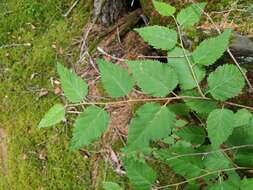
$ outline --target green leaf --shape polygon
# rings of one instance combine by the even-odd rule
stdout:
[[[235,124],[237,128],[234,129],[233,134],[229,137],[228,142],[230,144],[236,146],[248,144],[253,144],[253,126],[249,126],[245,125],[246,126],[237,127],[236,121]],[[235,119],[236,120],[237,120],[236,116]]]
[[[201,9],[205,9],[204,8],[206,4],[207,3],[195,3],[183,9],[177,14],[177,18],[176,18],[178,23],[183,27],[190,27],[196,24],[200,21],[201,13],[202,13]]]
[[[106,190],[123,190],[117,183],[111,182],[103,182],[103,188]]]
[[[252,190],[253,188],[253,179],[249,179],[245,178],[241,181],[240,188],[240,190]]]
[[[141,28],[135,29],[144,40],[144,41],[155,48],[165,50],[169,50],[175,47],[175,46],[177,42],[177,32],[174,30],[163,26],[159,26],[155,25],[156,26],[149,26]]]
[[[197,85],[195,81],[192,73],[190,69],[189,64],[184,54],[183,50],[179,48],[175,48],[174,50],[168,53],[168,65],[173,67],[178,77],[179,83],[182,89],[186,90],[191,89],[196,87]],[[204,79],[205,75],[205,68],[199,65],[195,65],[193,68],[193,70],[197,79],[198,83],[199,82]],[[193,63],[188,51],[186,51],[188,57],[191,62],[191,64]]]
[[[193,57],[194,63],[204,65],[210,65],[216,62],[223,54],[225,52],[229,45],[229,41],[232,31],[233,30],[228,29],[218,36],[216,37],[207,39],[200,43],[200,44],[193,53],[192,55]]]
[[[42,128],[49,127],[56,124],[65,119],[65,113],[64,106],[60,104],[57,104],[50,108],[50,109],[45,115],[38,125],[38,128]]]
[[[171,6],[170,4],[161,2],[154,0],[153,0],[153,4],[157,12],[159,12],[160,15],[165,16],[170,16],[174,14],[176,10],[175,7]]]
[[[110,62],[104,61],[106,60],[99,59],[97,62],[101,73],[101,77],[103,85],[106,91],[110,96],[115,98],[125,96],[132,90],[134,83],[134,82],[128,71],[122,68],[118,65],[113,64]]]
[[[87,94],[88,90],[88,86],[83,79],[60,64],[58,62],[57,67],[57,71],[60,77],[60,80],[62,88],[63,88],[64,94],[69,101],[72,102],[76,103],[77,102],[81,102]]]
[[[100,138],[107,128],[107,127],[109,120],[109,116],[107,112],[100,108],[95,106],[90,106],[83,112],[82,112],[76,120],[74,124],[73,136],[71,142],[71,149],[79,149],[86,145],[88,145],[99,138]]]
[[[126,170],[126,174],[130,181],[130,182],[136,189],[141,190],[150,190],[155,182],[156,178],[156,174],[154,170],[143,161],[137,160],[130,158],[124,160],[124,166]]]
[[[226,156],[225,156],[223,152],[213,152],[215,153],[211,153],[204,157],[203,161],[206,168],[206,169],[211,170],[220,170],[224,169],[229,168],[230,162]]]
[[[217,103],[214,101],[210,100],[192,99],[184,99],[184,101],[189,108],[197,113],[205,114],[209,114],[212,111],[217,108]],[[183,96],[188,96],[199,97],[198,93],[194,91],[186,91],[181,94]]]
[[[191,126],[187,126],[189,127],[184,127],[175,132],[175,134],[183,140],[191,143],[196,145],[201,144],[203,143],[206,137],[206,135],[205,130],[201,127]]]
[[[244,78],[243,77],[241,73],[235,65],[228,64],[224,64],[226,65],[220,66],[213,72],[209,75],[208,80],[209,91],[214,98],[218,100],[224,101],[230,98],[237,96],[242,90],[245,84]]]
[[[235,162],[238,166],[245,167],[253,167],[253,151],[252,149],[249,149],[245,150],[240,150],[236,152],[235,157]]]
[[[189,116],[189,114],[190,110],[188,106],[187,106],[183,103],[175,103],[173,104],[169,104],[168,106],[169,110],[173,112],[177,115],[184,116]]]
[[[225,109],[215,109],[217,110],[213,110],[209,115],[207,121],[207,126],[208,136],[214,148],[218,148],[222,143],[226,141],[228,137],[232,134],[233,130],[236,126],[235,125],[235,121],[234,114],[231,110]]]
[[[169,167],[173,169],[176,173],[186,178],[190,178],[195,177],[201,174],[201,168],[199,164],[201,163],[201,157],[193,156],[184,156],[188,154],[192,154],[197,153],[190,147],[184,147],[184,144],[179,144],[177,145],[173,145],[170,149],[164,150],[160,150],[156,152],[158,154],[158,158],[162,160],[169,165]]]
[[[176,127],[183,127],[188,124],[188,121],[182,119],[178,119],[177,121],[176,119],[175,126]]]
[[[220,175],[219,181],[214,184],[212,183],[215,181],[217,181],[217,174],[213,176],[212,181],[204,190],[239,190],[239,188],[241,184],[241,180],[239,175],[234,171],[224,173],[226,174],[226,178],[225,182],[224,180]]]
[[[136,80],[139,87],[146,93],[150,95],[155,96],[163,97],[167,95],[175,89],[178,83],[177,77],[173,69],[162,63],[158,61],[147,60],[145,61],[129,61],[127,62],[129,67],[133,74],[133,75]]]
[[[242,109],[238,110],[235,114],[236,121],[236,125],[237,127],[244,126],[249,126],[252,118],[252,114],[246,109]]]
[[[160,106],[159,104],[151,103],[147,103],[138,109],[133,119],[131,120],[129,128],[128,137],[128,146],[129,150],[142,150],[149,146],[149,142],[161,139],[167,137],[171,131],[171,130],[174,126],[175,120],[175,114],[171,112],[168,108],[164,106]]]

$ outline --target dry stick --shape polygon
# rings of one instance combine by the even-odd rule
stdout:
[[[165,189],[163,188],[172,187],[179,186],[192,181],[202,178],[206,176],[207,176],[221,172],[225,172],[239,170],[248,170],[253,168],[243,167],[235,167],[233,168],[229,168],[220,170],[212,171],[206,173],[202,175],[188,179],[184,181],[176,183],[163,186],[159,187],[157,187],[153,190]]]
[[[97,50],[102,54],[111,58],[112,59],[123,62],[127,60],[125,59],[119,58],[115,56],[111,55],[103,50],[101,47],[97,47]]]
[[[193,69],[193,67],[188,57],[183,44],[182,36],[180,27],[177,22],[176,18],[173,16],[172,16],[177,26],[177,28],[179,35],[181,46],[183,50],[184,55],[188,63],[188,65],[191,71],[191,73],[197,86],[199,92],[202,97],[206,97],[205,96],[202,91],[198,83],[198,82],[197,78]]]
[[[253,88],[250,82],[245,73],[236,59],[230,50],[230,48],[227,48],[227,51],[230,56],[240,71],[241,72],[249,87],[251,92],[253,92]],[[195,4],[207,17],[215,28],[220,35],[221,33],[221,31],[217,26],[214,21],[209,14],[202,9],[199,5],[194,2],[195,1],[189,0],[193,3],[195,3]]]
[[[113,105],[122,104],[138,102],[146,102],[167,101],[180,100],[184,99],[207,100],[213,100],[210,98],[204,97],[186,96],[178,96],[174,97],[160,98],[155,98],[137,99],[132,99],[119,101],[109,102],[86,102],[75,104],[71,104],[64,106],[66,107],[70,107],[84,105]],[[253,111],[253,107],[246,106],[244,105],[238,104],[231,102],[224,102],[224,104],[230,105],[234,106],[248,109],[252,111]]]
[[[31,47],[31,43],[25,43],[21,44],[12,44],[4,45],[0,46],[0,49],[8,48],[21,47],[19,46]]]
[[[69,9],[69,10],[62,16],[67,17],[78,3],[80,0],[76,0]]]

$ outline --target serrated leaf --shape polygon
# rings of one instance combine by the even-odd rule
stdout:
[[[193,156],[184,156],[188,154],[196,153],[193,149],[192,147],[186,147],[184,144],[180,143],[181,144],[174,145],[169,149],[165,150],[161,150],[157,151],[158,157],[158,158],[162,160],[166,163],[178,174],[186,178],[190,178],[195,177],[201,174],[202,170],[200,165],[198,164],[201,164],[201,157]]]
[[[76,102],[81,102],[87,94],[88,90],[88,86],[83,79],[76,74],[72,72],[60,64],[58,62],[57,67],[57,71],[60,77],[61,86],[67,99],[71,102],[78,103]]]
[[[104,190],[123,190],[117,183],[111,182],[103,182],[103,186]]]
[[[86,145],[88,145],[99,138],[100,138],[107,128],[108,123],[109,121],[109,117],[108,113],[101,108],[94,106],[90,106],[83,112],[82,112],[76,120],[74,124],[73,136],[71,140],[71,149],[77,149],[81,148]]]
[[[170,16],[174,14],[176,10],[175,7],[174,7],[167,3],[161,2],[154,0],[153,0],[153,4],[156,10],[160,15],[165,16]]]
[[[132,90],[134,83],[132,78],[128,71],[122,68],[118,65],[116,65],[110,62],[104,61],[106,60],[99,59],[97,61],[101,75],[102,82],[104,87],[106,91],[110,96],[115,98],[125,96]]]
[[[197,113],[205,114],[209,114],[212,111],[217,108],[217,103],[214,101],[210,100],[192,99],[187,99],[188,98],[184,99],[184,101],[189,108]],[[198,93],[194,91],[186,91],[181,94],[182,96],[186,96],[199,97]]]
[[[187,126],[189,127],[184,127],[175,132],[175,134],[183,140],[191,143],[196,145],[201,144],[203,143],[206,137],[206,135],[205,130],[201,127],[191,126]]]
[[[146,93],[150,95],[155,96],[163,97],[167,95],[175,89],[178,83],[177,77],[174,70],[166,65],[158,61],[146,60],[144,61],[127,61],[129,67],[132,72],[134,77],[137,82],[138,86]]]
[[[149,26],[141,28],[135,29],[138,33],[143,39],[147,43],[155,48],[165,50],[169,50],[175,47],[175,46],[177,42],[177,33],[175,30],[167,28],[168,27],[153,25],[155,26]]]
[[[228,29],[227,30],[223,32],[223,33],[216,37],[207,39],[200,43],[200,44],[193,53],[192,55],[193,57],[194,63],[204,65],[210,65],[214,63],[221,57],[228,47],[229,45],[229,41],[232,31],[233,30]]]
[[[190,27],[196,24],[200,21],[201,13],[202,13],[201,9],[205,9],[204,8],[206,4],[207,3],[195,3],[181,10],[177,15],[176,19],[180,26],[181,25],[183,27]]]
[[[130,182],[136,189],[141,190],[150,190],[153,185],[155,182],[156,178],[156,174],[154,170],[143,161],[141,161],[133,159],[127,158],[129,159],[125,159],[124,164],[125,170],[126,168],[126,174],[130,181]]]
[[[188,56],[188,57],[191,62],[191,64],[193,64],[191,56],[189,56],[189,53],[190,52],[186,51],[187,55],[184,55],[184,54],[183,50],[179,48],[175,48],[175,49],[168,53],[168,65],[174,68],[175,71],[178,77],[179,83],[182,89],[187,90],[191,89],[196,87],[197,85],[195,81],[192,73],[190,69],[189,64],[185,56]],[[193,68],[193,70],[197,79],[198,83],[199,82],[204,79],[206,72],[205,73],[205,68],[199,65],[195,65]]]
[[[37,127],[40,128],[44,128],[49,127],[58,123],[65,119],[65,113],[64,106],[60,104],[57,104],[50,108],[50,109],[44,116],[40,122]]]
[[[235,124],[235,119],[234,114],[231,110],[225,109],[215,109],[217,110],[213,110],[209,115],[207,121],[207,126],[208,136],[211,142],[213,148],[218,148],[219,146],[220,145],[225,142],[232,133],[234,128],[236,127]]]
[[[131,120],[129,128],[128,137],[128,146],[129,150],[142,150],[149,146],[149,142],[161,139],[167,137],[171,131],[171,130],[174,126],[175,120],[175,114],[168,110],[168,108],[164,106],[160,106],[159,104],[151,103],[147,103],[138,109],[133,119]]]
[[[235,65],[228,64],[224,64],[226,65],[220,66],[213,72],[209,75],[208,79],[208,83],[209,91],[213,97],[217,100],[225,101],[226,100],[233,97],[237,96],[242,90],[245,84],[244,78],[243,77],[241,73]]]

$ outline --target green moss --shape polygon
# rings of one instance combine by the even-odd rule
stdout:
[[[71,152],[68,148],[71,135],[71,126],[60,125],[53,129],[45,130],[39,130],[35,127],[44,114],[52,105],[56,103],[58,98],[52,93],[53,89],[50,83],[50,77],[55,77],[55,66],[58,61],[68,65],[76,61],[79,49],[78,45],[72,45],[74,40],[79,38],[82,33],[82,29],[88,19],[89,7],[84,6],[84,1],[80,2],[71,13],[67,19],[62,16],[71,6],[71,1],[53,0],[42,1],[36,0],[8,0],[0,2],[0,45],[30,43],[32,46],[21,46],[9,48],[0,48],[0,99],[2,100],[0,104],[0,127],[6,129],[8,136],[8,155],[7,159],[8,171],[7,175],[0,174],[0,189],[3,190],[9,189],[16,190],[24,189],[28,190],[41,189],[89,189],[91,182],[89,175],[89,161],[84,159],[78,152]],[[38,98],[38,91],[43,88],[49,89],[49,94],[45,97]]]

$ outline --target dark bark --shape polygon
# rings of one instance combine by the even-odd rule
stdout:
[[[94,0],[94,8],[93,15],[95,20],[106,26],[108,26],[116,22],[116,20],[125,13],[127,9],[127,5],[126,0]]]

